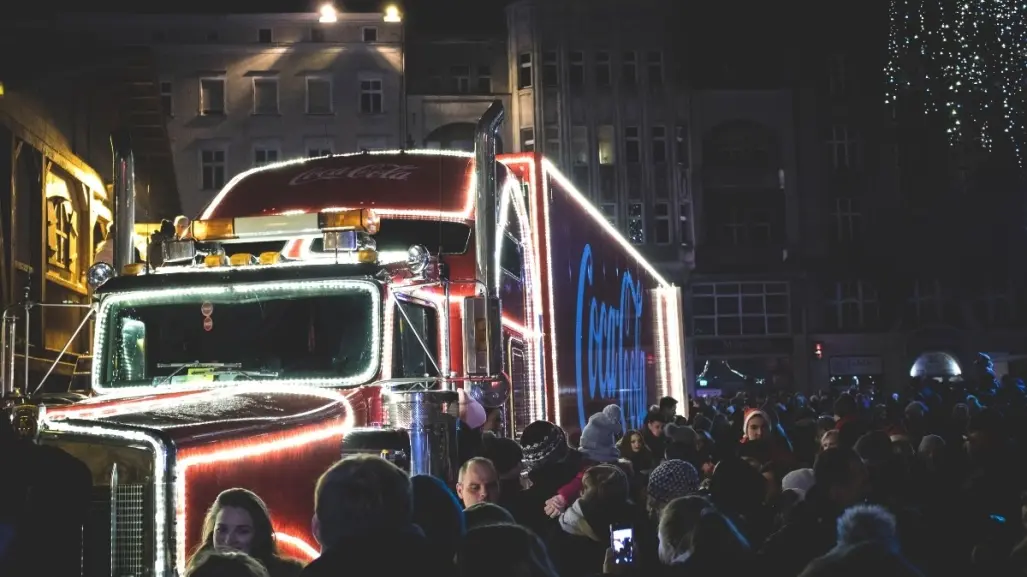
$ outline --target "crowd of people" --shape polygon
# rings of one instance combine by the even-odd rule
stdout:
[[[462,437],[468,454],[454,488],[431,476],[412,476],[378,456],[348,456],[324,473],[317,485],[315,531],[324,552],[306,567],[277,554],[270,515],[257,495],[237,488],[223,493],[209,511],[202,545],[190,561],[189,577],[265,577],[422,574],[426,575],[568,577],[599,575],[741,575],[752,571],[768,577],[966,575],[1013,575],[1027,573],[1027,471],[1020,465],[1027,435],[1027,395],[1020,380],[995,378],[987,367],[961,383],[914,380],[904,392],[881,397],[870,387],[813,394],[739,394],[731,398],[695,399],[681,412],[675,399],[665,398],[650,410],[640,430],[625,430],[620,408],[613,404],[592,415],[573,449],[563,429],[544,421],[530,424],[516,441],[480,429]]]

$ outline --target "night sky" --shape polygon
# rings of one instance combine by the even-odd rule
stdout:
[[[388,4],[395,4],[399,6],[409,24],[427,32],[441,34],[468,31],[468,23],[481,23],[483,28],[491,32],[501,33],[504,25],[503,7],[513,0],[337,0],[333,3],[340,10],[363,12],[383,11]],[[33,3],[44,15],[56,12],[113,12],[136,13],[251,13],[316,12],[323,0],[223,0],[219,1],[201,0],[176,0],[172,2],[148,3],[137,0],[94,0],[86,2],[79,0],[58,0],[44,3]],[[462,15],[459,19],[453,17],[456,13]]]

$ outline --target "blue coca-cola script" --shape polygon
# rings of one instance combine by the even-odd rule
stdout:
[[[586,405],[596,405],[590,401],[603,400],[621,405],[627,427],[637,428],[642,425],[647,409],[646,355],[642,347],[642,325],[644,297],[641,281],[635,281],[630,271],[626,269],[621,273],[619,299],[616,303],[607,303],[594,294],[593,254],[591,245],[586,244],[582,251],[577,288],[576,333],[575,355],[578,416],[582,430],[587,422]]]

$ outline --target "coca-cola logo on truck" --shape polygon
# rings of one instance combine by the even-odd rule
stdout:
[[[418,167],[414,165],[403,165],[382,163],[348,167],[330,168],[319,167],[310,169],[301,173],[290,180],[289,185],[293,186],[318,181],[342,179],[373,179],[396,180],[406,180]]]

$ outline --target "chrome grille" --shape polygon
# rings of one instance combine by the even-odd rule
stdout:
[[[121,484],[113,490],[108,486],[94,486],[89,516],[84,532],[83,568],[85,577],[144,577],[152,574],[147,565],[147,541],[146,530],[148,486],[141,484]]]
[[[518,347],[511,347],[509,356],[510,366],[510,371],[513,419],[514,430],[511,435],[515,438],[519,438],[520,434],[532,421],[532,400],[527,381],[527,368],[523,350]]]

